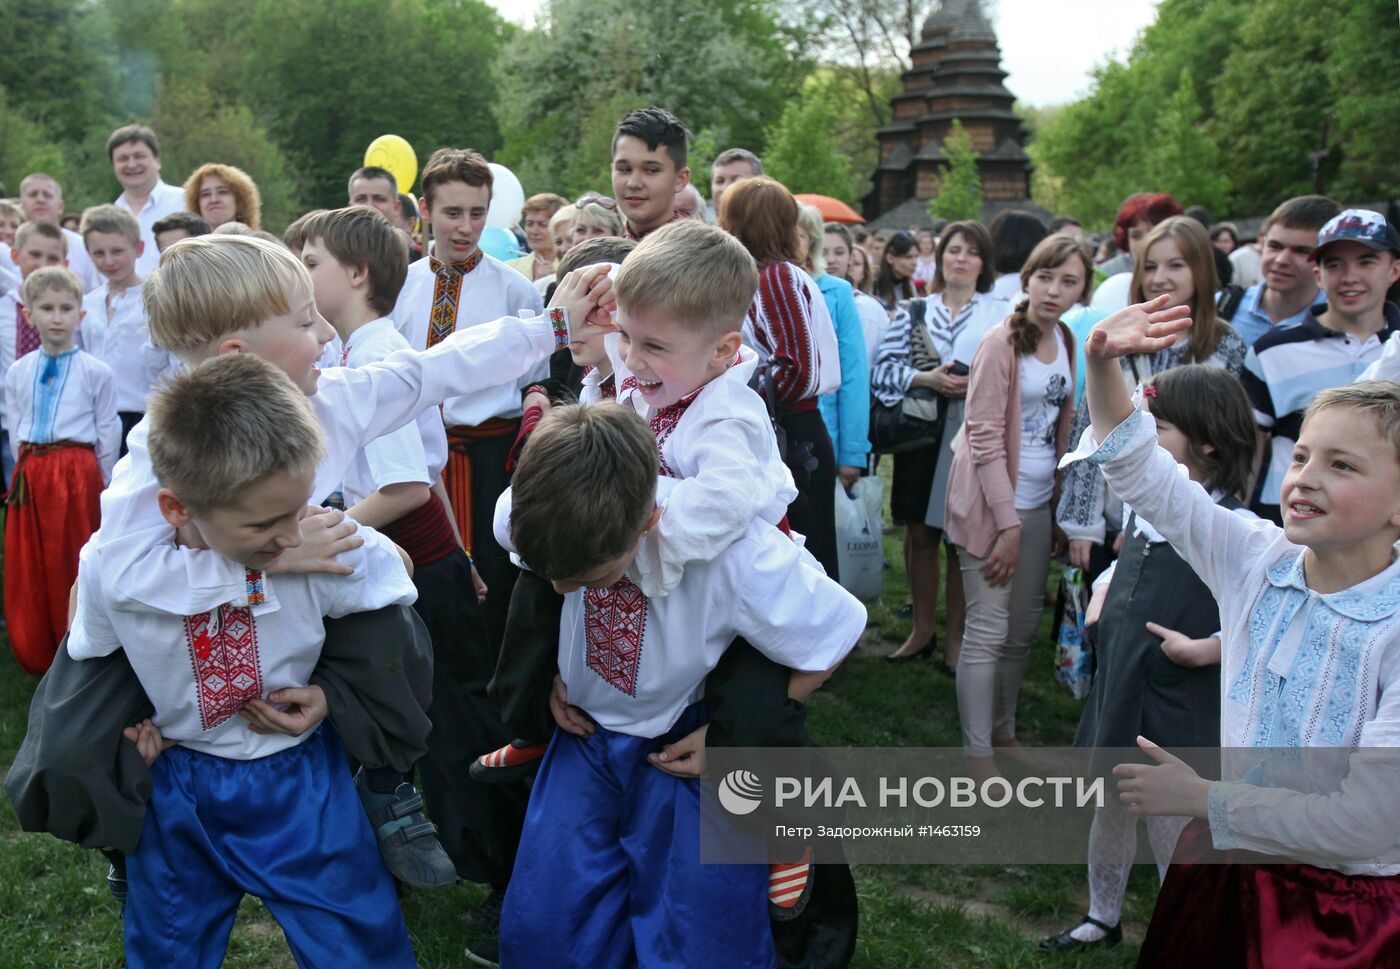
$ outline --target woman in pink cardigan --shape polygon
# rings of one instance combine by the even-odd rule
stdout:
[[[1041,615],[1052,547],[1061,543],[1051,512],[1058,482],[1057,464],[1066,450],[1074,411],[1074,341],[1059,317],[1077,302],[1086,302],[1092,277],[1092,256],[1086,244],[1066,235],[1053,235],[1037,245],[1020,273],[1028,298],[981,339],[972,362],[963,433],[951,467],[945,520],[947,536],[957,549],[967,600],[966,628],[957,673],[957,691],[965,754],[971,775],[985,778],[997,773],[992,748],[1015,748],[1015,709],[1031,643]]]

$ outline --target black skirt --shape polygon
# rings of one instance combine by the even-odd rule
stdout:
[[[923,524],[927,516],[939,454],[939,447],[931,446],[894,454],[891,493],[891,515],[896,524],[912,523]]]
[[[1215,597],[1190,567],[1166,542],[1152,543],[1136,533],[1131,520],[1123,525],[1126,536],[1098,625],[1095,677],[1076,734],[1075,746],[1099,748],[1134,748],[1139,734],[1164,747],[1219,746],[1220,666],[1190,668],[1176,665],[1161,648],[1161,640],[1145,630],[1149,621],[1194,638],[1204,638],[1219,631],[1219,615]],[[1104,765],[1095,764],[1095,770],[1112,770],[1106,756]]]

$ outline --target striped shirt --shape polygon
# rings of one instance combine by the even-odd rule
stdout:
[[[975,293],[954,317],[939,293],[924,299],[924,319],[933,347],[943,362],[961,361],[970,364],[978,343],[987,330],[1002,320],[1010,310],[1009,304],[988,294]],[[871,378],[872,394],[889,407],[897,406],[907,393],[917,370],[913,367],[912,318],[908,304],[903,304],[885,332],[875,355]]]
[[[1270,330],[1249,350],[1241,378],[1252,405],[1256,422],[1272,436],[1270,461],[1258,495],[1259,505],[1275,506],[1280,503],[1282,477],[1288,467],[1306,408],[1318,392],[1354,382],[1369,365],[1380,357],[1386,339],[1400,330],[1400,307],[1387,302],[1384,309],[1385,325],[1381,331],[1361,339],[1327,327],[1319,320],[1327,305],[1313,306],[1307,319],[1292,328]]]
[[[820,360],[814,335],[812,295],[796,265],[785,261],[769,265],[760,272],[758,291],[743,326],[744,341],[758,352],[761,363],[773,381],[778,403],[792,404],[817,396],[820,380]]]

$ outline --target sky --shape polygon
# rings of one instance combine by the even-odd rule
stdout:
[[[1038,107],[1069,102],[1087,93],[1092,68],[1110,58],[1124,57],[1138,33],[1154,20],[1157,0],[987,0],[986,7],[992,12],[1002,52],[1002,66],[1008,72],[1007,87],[1021,102]],[[541,0],[488,0],[505,18],[524,25],[531,22]]]

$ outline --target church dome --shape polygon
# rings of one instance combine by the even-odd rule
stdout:
[[[996,42],[996,35],[981,6],[980,0],[943,0],[938,10],[929,16],[924,25],[921,34],[922,39],[927,41],[942,37],[948,41],[974,40]]]

